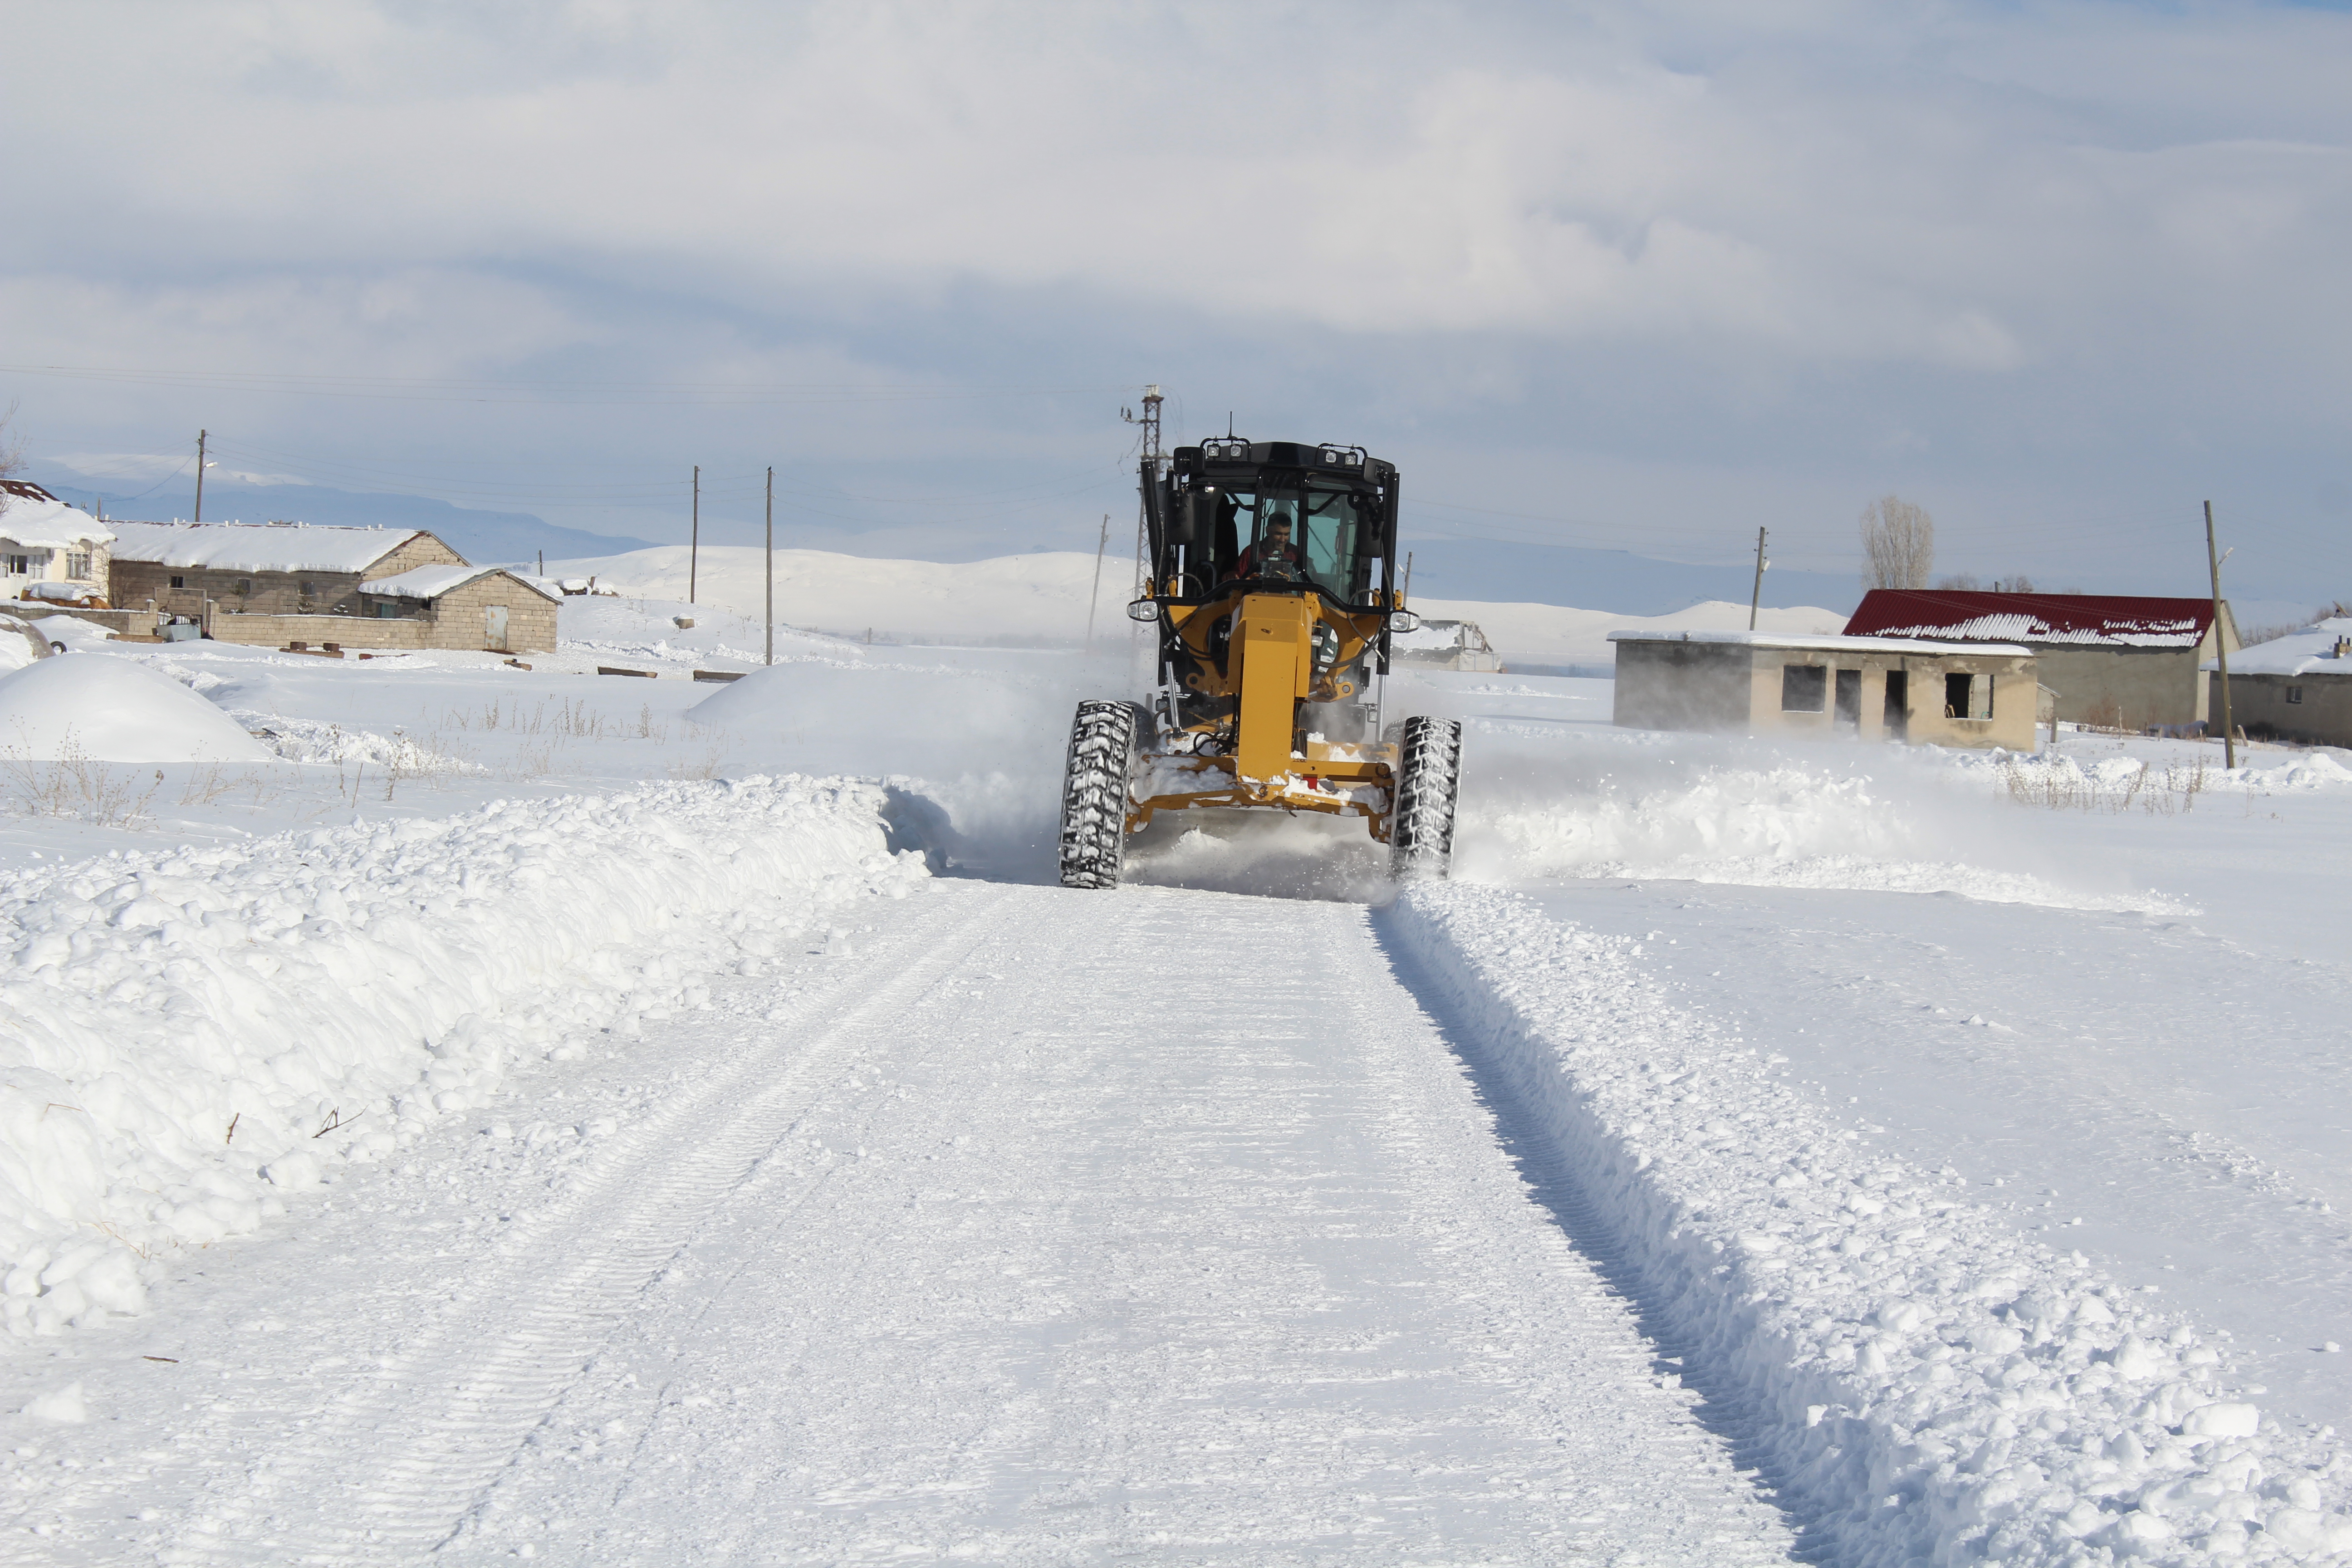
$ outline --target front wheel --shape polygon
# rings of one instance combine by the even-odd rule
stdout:
[[[1138,713],[1133,704],[1090,700],[1079,704],[1071,733],[1058,833],[1058,873],[1062,886],[1076,889],[1110,889],[1120,881]]]
[[[1399,882],[1444,879],[1449,872],[1460,760],[1460,723],[1419,715],[1404,721],[1401,739],[1396,789],[1390,831],[1392,877]]]

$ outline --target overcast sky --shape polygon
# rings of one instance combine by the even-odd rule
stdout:
[[[1131,431],[1118,419],[1148,381],[1166,384],[1171,433],[1356,440],[1401,465],[1416,529],[1733,561],[1766,524],[1783,565],[1850,571],[1864,503],[1897,491],[1938,519],[1941,568],[2146,592],[2202,588],[2201,500],[2215,500],[2242,593],[2352,597],[2352,15],[2289,5],[1673,4],[826,5],[103,4],[11,7],[6,222],[0,234],[0,395],[33,458],[153,483],[210,427],[230,469],[415,491],[606,531],[682,538],[688,465],[711,475],[713,531],[756,527],[755,474],[775,463],[787,538],[919,554],[1091,547],[1104,510],[1132,531]]]

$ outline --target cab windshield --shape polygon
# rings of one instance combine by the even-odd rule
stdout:
[[[1303,485],[1266,485],[1255,495],[1244,493],[1234,496],[1236,544],[1243,552],[1235,563],[1249,576],[1281,580],[1309,580],[1342,601],[1352,602],[1360,596],[1356,582],[1360,550],[1366,539],[1370,498],[1310,482]]]

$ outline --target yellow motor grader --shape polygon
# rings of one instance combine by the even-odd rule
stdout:
[[[1260,809],[1360,816],[1391,851],[1391,874],[1403,880],[1447,874],[1461,745],[1458,722],[1419,715],[1389,725],[1382,710],[1391,634],[1416,628],[1397,580],[1398,474],[1360,447],[1225,437],[1175,448],[1166,465],[1147,455],[1140,472],[1150,563],[1148,594],[1129,605],[1130,617],[1157,626],[1156,684],[1142,701],[1092,700],[1080,703],[1070,739],[1059,827],[1059,879],[1066,887],[1104,889],[1119,883],[1126,839],[1160,812],[1192,808]]]

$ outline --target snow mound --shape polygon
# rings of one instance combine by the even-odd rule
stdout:
[[[2307,755],[2277,768],[2248,770],[2252,786],[2263,791],[2340,789],[2352,784],[2352,768],[2347,768],[2342,760],[2344,753],[2329,750],[2315,750]]]
[[[902,896],[925,871],[919,856],[890,850],[882,787],[793,777],[652,785],[625,795],[494,804],[457,818],[296,833],[231,847],[114,855],[0,877],[0,1010],[14,1026],[0,1039],[0,1324],[35,1333],[145,1308],[154,1253],[251,1232],[284,1208],[281,1193],[318,1186],[348,1161],[373,1159],[402,1146],[434,1115],[481,1105],[522,1054],[577,1055],[593,1041],[635,1037],[643,1020],[708,1004],[698,979],[725,967],[751,974],[825,909],[872,891]]]
[[[1807,1520],[1822,1558],[1868,1568],[1919,1563],[2086,1564],[2147,1557],[2170,1563],[2299,1561],[2352,1549],[2344,1458],[2282,1429],[2233,1391],[2222,1351],[2074,1255],[2060,1256],[1999,1226],[1948,1179],[1884,1156],[1773,1078],[1769,1061],[1673,1005],[1632,963],[1637,945],[1554,923],[1522,896],[1456,884],[1408,889],[1388,920],[1457,1008],[1474,1055],[1528,1111],[1557,1156],[1578,1205],[1599,1220],[1694,1384],[1746,1430],[1782,1501]]]
[[[129,659],[76,654],[42,659],[0,678],[0,754],[21,760],[78,759],[122,763],[253,763],[271,761],[271,754],[216,707],[168,676]]]

